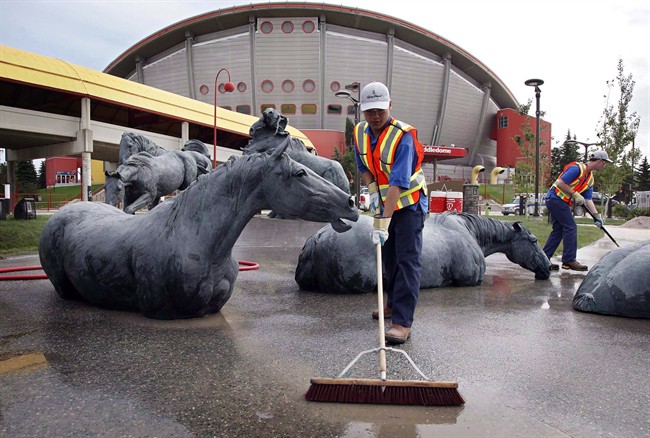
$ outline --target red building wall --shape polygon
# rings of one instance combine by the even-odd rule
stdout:
[[[46,183],[47,187],[51,187],[57,184],[79,184],[77,168],[81,168],[81,157],[55,157],[46,159]]]
[[[345,139],[345,132],[326,130],[319,130],[301,129],[301,132],[305,134],[314,145],[317,151],[319,156],[330,159],[332,159],[334,155],[334,150],[337,148],[342,155],[346,151]]]
[[[515,167],[518,158],[522,157],[515,140],[515,136],[523,134],[522,124],[529,124],[531,132],[535,135],[537,123],[536,117],[519,114],[516,110],[510,109],[504,109],[497,112],[496,122],[497,160],[497,166],[504,167]],[[540,119],[540,158],[544,153],[550,162],[551,150],[551,123]]]

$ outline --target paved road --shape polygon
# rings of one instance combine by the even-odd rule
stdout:
[[[489,257],[484,283],[476,287],[430,289],[422,292],[411,342],[403,347],[433,380],[457,380],[467,403],[464,407],[431,408],[311,403],[302,399],[312,376],[334,377],[360,352],[377,344],[377,323],[369,317],[375,301],[374,295],[334,296],[299,291],[292,277],[304,239],[319,228],[320,224],[255,217],[235,245],[236,258],[260,262],[261,270],[241,272],[233,295],[220,314],[196,320],[156,321],[135,314],[98,309],[83,303],[59,300],[48,280],[0,283],[0,437],[81,437],[86,436],[245,437],[468,437],[491,436],[514,437],[641,437],[650,434],[649,321],[584,314],[571,310],[571,299],[585,274],[563,271],[542,282],[498,253]],[[621,245],[650,238],[647,228],[609,227]],[[591,265],[614,247],[606,238],[579,252],[580,260]],[[389,355],[389,378],[417,378],[401,357]],[[354,376],[377,377],[375,358],[369,357],[352,370]],[[32,254],[0,260],[0,267],[39,264],[37,256]],[[34,365],[15,372],[7,368],[19,359]]]

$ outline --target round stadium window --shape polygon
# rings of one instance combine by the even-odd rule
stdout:
[[[290,21],[284,21],[281,26],[282,31],[285,33],[292,33],[294,29],[294,26],[292,22]]]
[[[303,89],[304,91],[309,93],[314,91],[315,89],[315,83],[313,80],[309,79],[308,79],[303,82]]]
[[[285,80],[284,82],[283,80],[282,87],[283,91],[287,92],[288,93],[292,92],[294,89],[294,85],[293,81],[289,80]]]
[[[273,90],[274,86],[272,81],[268,80],[264,80],[261,84],[261,88],[263,92],[269,93]]]
[[[315,28],[315,25],[313,21],[308,20],[304,22],[302,26],[303,32],[307,33],[311,33],[314,32]]]
[[[262,33],[266,34],[270,34],[273,30],[273,25],[272,23],[268,21],[264,21],[260,26],[260,29]]]

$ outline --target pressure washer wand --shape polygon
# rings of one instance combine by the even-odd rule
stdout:
[[[617,247],[621,247],[620,246],[607,230],[605,229],[604,225],[600,225],[602,226],[600,227],[603,231],[612,241]],[[593,213],[587,208],[585,208],[585,209],[594,220],[597,220]]]

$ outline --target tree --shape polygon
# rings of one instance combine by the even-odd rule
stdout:
[[[650,165],[648,161],[647,157],[644,157],[642,162],[636,170],[637,171],[635,175],[634,180],[635,189],[641,191],[650,191]]]
[[[529,115],[521,125],[521,134],[515,136],[514,140],[517,144],[521,157],[517,162],[515,166],[515,173],[513,177],[513,182],[517,191],[521,193],[533,193],[535,186],[536,146],[536,136],[531,127],[531,118]],[[549,157],[542,150],[546,142],[540,139],[539,172],[539,185],[541,190],[546,187],[546,180],[549,173]],[[532,104],[532,100],[529,99],[528,103],[520,106],[517,111],[523,115],[527,114]],[[545,129],[542,125],[539,129]],[[540,116],[544,114],[540,113]]]
[[[551,156],[551,177],[554,178],[560,175],[566,165],[572,162],[582,160],[579,151],[579,145],[575,144],[567,143],[567,141],[576,139],[575,134],[572,139],[570,130],[567,130],[567,134],[564,142],[560,147],[552,149]]]
[[[346,125],[345,136],[347,149],[343,155],[336,148],[335,150],[333,159],[334,159],[340,162],[350,182],[350,189],[351,193],[356,193],[356,188],[354,185],[354,177],[356,170],[356,160],[354,152],[354,124],[350,118],[346,118]]]
[[[41,161],[41,162],[38,174],[38,189],[42,189],[46,188],[46,162],[45,160]]]
[[[37,192],[38,182],[36,171],[32,161],[16,161],[16,175],[17,193],[33,193]]]
[[[631,73],[626,76],[622,59],[619,59],[617,67],[618,72],[615,80],[607,81],[608,94],[603,97],[607,98],[601,121],[598,136],[613,164],[605,167],[599,174],[595,182],[597,190],[610,195],[617,192],[619,188],[623,186],[624,181],[632,181],[634,167],[640,157],[640,151],[634,148],[626,153],[626,148],[634,142],[640,122],[640,118],[636,112],[629,113],[629,104],[632,99],[635,82]],[[609,105],[609,93],[616,83],[618,86],[619,98],[617,106]]]

